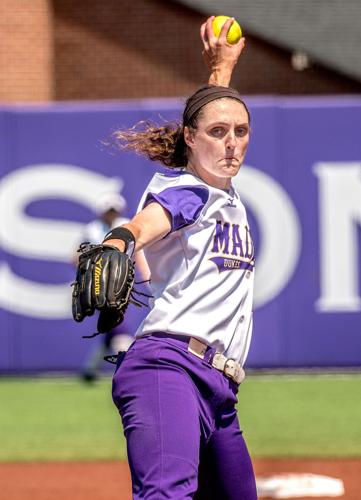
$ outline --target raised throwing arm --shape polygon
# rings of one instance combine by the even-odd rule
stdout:
[[[214,16],[211,16],[206,22],[201,25],[200,32],[201,39],[203,43],[203,57],[206,64],[210,71],[209,84],[214,85],[218,85],[228,87],[230,83],[233,71],[242,52],[245,46],[245,38],[243,37],[235,44],[231,44],[227,42],[227,33],[235,18],[230,18],[223,26],[221,31],[219,37],[215,36],[213,32],[212,23]]]

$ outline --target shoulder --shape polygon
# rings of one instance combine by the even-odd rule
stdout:
[[[158,199],[168,202],[172,205],[182,206],[191,204],[199,206],[203,206],[207,203],[209,196],[209,188],[207,184],[187,172],[183,169],[176,169],[174,172],[158,173],[154,176],[146,191],[143,202],[144,206],[151,201],[158,201]]]
[[[142,201],[142,208],[153,202],[160,204],[170,214],[172,223],[172,231],[188,226],[197,221],[204,207],[207,203],[209,198],[209,191],[208,186],[187,173],[181,173],[177,175],[156,174],[153,178],[148,188]]]
[[[170,169],[163,172],[159,172],[154,175],[148,186],[147,190],[158,189],[163,189],[167,187],[174,186],[182,186],[186,185],[191,186],[203,186],[206,188],[209,186],[200,179],[189,173],[184,169],[176,169],[172,170]]]

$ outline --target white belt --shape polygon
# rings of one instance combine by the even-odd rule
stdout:
[[[238,384],[242,383],[245,377],[245,373],[241,365],[231,358],[228,358],[222,354],[217,351],[214,355],[211,363],[213,367],[221,371],[228,377],[234,381]],[[193,337],[191,337],[188,344],[188,351],[200,358],[204,359],[206,351],[208,346],[202,342],[198,340]]]

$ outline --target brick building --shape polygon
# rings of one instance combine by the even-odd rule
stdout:
[[[213,10],[191,8],[186,3],[167,0],[6,0],[0,0],[0,101],[34,101],[110,99],[187,95],[207,79],[207,72],[202,62],[199,26]],[[249,30],[239,15],[248,44],[231,82],[245,94],[323,94],[360,93],[361,87],[357,75],[351,75],[316,61],[302,71],[297,71],[291,64],[293,50],[284,45],[274,44]]]

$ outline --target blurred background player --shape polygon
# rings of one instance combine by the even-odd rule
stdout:
[[[112,192],[102,194],[95,205],[96,219],[86,225],[78,243],[87,242],[95,244],[102,242],[106,233],[113,228],[126,223],[129,219],[123,216],[127,206],[125,198],[120,194]],[[114,353],[127,350],[130,345],[133,341],[133,335],[126,318],[125,321],[112,330],[99,336],[99,340],[95,344],[86,360],[82,369],[81,376],[84,381],[88,382],[92,382],[96,380],[102,365],[104,356],[110,353]],[[143,279],[148,279],[148,272],[145,261],[141,256],[137,256],[137,269],[140,273]],[[76,264],[78,259],[78,253],[76,256]]]

